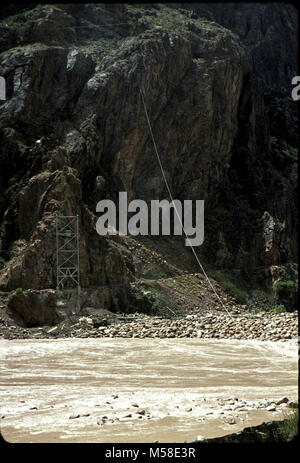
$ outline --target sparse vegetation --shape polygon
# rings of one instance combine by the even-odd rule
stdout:
[[[235,284],[234,284],[230,282],[226,281],[221,283],[220,284],[221,288],[225,291],[231,296],[238,302],[241,303],[245,303],[247,300],[247,296],[245,292],[237,288]]]
[[[127,8],[130,12],[135,13],[144,24],[150,28],[158,26],[170,29],[175,29],[187,19],[189,15],[187,10],[175,9],[169,8],[163,5],[159,5],[159,9],[152,10],[150,11],[146,8],[137,7],[133,5],[128,5]]]
[[[173,8],[163,4],[158,4],[157,8],[149,10],[146,6],[146,8],[132,4],[128,4],[126,7],[129,12],[139,19],[139,23],[144,25],[145,29],[150,29],[160,27],[177,32],[179,27],[181,31],[185,29],[187,30],[187,23],[191,23],[197,26],[204,23],[208,24],[211,22],[204,16],[202,17],[192,18],[191,13],[187,9],[181,8]],[[209,42],[208,38],[203,41]]]
[[[284,297],[289,295],[291,291],[292,290],[293,290],[295,285],[293,281],[289,280],[285,281],[281,281],[276,283],[275,286],[275,290],[276,294],[280,297]]]
[[[275,307],[274,307],[271,312],[276,313],[282,313],[286,312],[285,306],[283,305],[279,305]]]
[[[151,274],[151,277],[155,279],[162,278],[166,278],[166,275],[164,271],[156,264],[151,264],[150,270]]]
[[[262,310],[260,308],[256,307],[254,307],[251,312],[255,314],[260,312]]]
[[[277,296],[277,300],[280,304],[284,305],[286,309],[291,311],[295,309],[296,301],[296,289],[295,284],[294,282],[290,280],[285,280],[287,281],[282,280],[282,281],[277,282],[274,287],[276,296]]]
[[[290,441],[294,439],[298,434],[298,426],[299,414],[298,410],[296,410],[283,421],[279,422],[279,432],[284,440],[286,441]]]

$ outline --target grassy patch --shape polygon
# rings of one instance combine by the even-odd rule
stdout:
[[[279,305],[275,307],[271,310],[271,312],[276,313],[283,313],[287,312],[284,305]]]
[[[89,31],[88,28],[84,35],[82,31],[78,39],[81,46],[81,47],[86,48],[91,51],[92,49],[96,47],[97,51],[101,50],[101,51],[104,55],[107,54],[111,53],[112,51],[118,47],[118,40],[113,38],[111,39],[104,37],[98,37],[100,36],[95,37],[95,33],[90,33],[89,35]]]
[[[295,310],[297,305],[296,300],[296,287],[294,282],[290,280],[285,280],[287,281],[281,281],[277,282],[274,286],[275,293],[277,297],[277,302],[280,304],[284,305],[285,307],[288,311]]]
[[[141,21],[150,28],[154,28],[158,26],[169,29],[174,30],[188,18],[188,12],[185,10],[181,10],[169,8],[163,5],[159,5],[159,8],[154,10],[154,9],[149,10],[146,8],[138,7],[129,4],[127,7],[128,11],[135,14],[139,17],[139,21]]]
[[[187,22],[197,25],[205,23],[211,23],[205,17],[191,18],[190,11],[182,8],[172,8],[163,4],[158,4],[157,8],[148,9],[141,6],[135,6],[135,4],[127,4],[126,7],[128,12],[135,15],[139,20],[139,22],[145,25],[147,29],[159,27],[177,32],[179,30],[188,30]],[[202,40],[209,42],[208,38]]]
[[[151,278],[156,279],[162,278],[166,278],[167,276],[165,272],[156,264],[151,264],[150,270],[151,274]]]
[[[284,297],[289,296],[291,291],[293,290],[295,285],[293,281],[289,280],[285,281],[280,281],[275,284],[275,290],[276,294],[280,297]]]
[[[295,438],[298,434],[298,427],[299,413],[297,409],[295,412],[294,412],[284,420],[280,422],[279,423],[279,431],[283,439],[287,441],[290,441]]]
[[[242,303],[246,303],[247,299],[247,296],[245,292],[239,289],[232,283],[227,281],[220,283],[221,288],[237,301],[237,302]]]

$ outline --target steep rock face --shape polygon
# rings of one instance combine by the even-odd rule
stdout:
[[[55,283],[56,249],[55,220],[55,215],[79,215],[81,235],[80,245],[81,281],[83,288],[107,282],[125,282],[130,279],[130,274],[120,253],[114,243],[100,238],[95,232],[95,226],[93,218],[82,201],[81,182],[76,176],[76,171],[66,167],[61,171],[57,170],[52,173],[46,171],[32,178],[27,187],[21,191],[20,200],[19,216],[21,236],[28,239],[10,261],[10,265],[5,268],[0,277],[0,284],[2,288],[11,290],[17,287],[26,288],[35,288],[40,285],[44,287],[52,287]],[[30,214],[31,207],[34,213]]]
[[[195,14],[205,15],[206,16],[234,32],[245,45],[250,56],[253,68],[253,72],[263,80],[267,86],[277,90],[281,90],[286,94],[290,93],[289,89],[292,77],[295,75],[297,64],[297,56],[295,52],[297,48],[297,32],[298,23],[297,12],[294,6],[290,4],[278,3],[252,3],[213,3],[193,4],[185,3],[181,4],[182,8],[190,9]]]
[[[142,38],[126,42],[120,51],[105,58],[92,78],[88,80],[75,107],[73,115],[79,135],[90,142],[83,147],[87,153],[81,152],[72,157],[72,149],[67,139],[66,149],[71,150],[72,163],[80,170],[94,172],[94,182],[97,173],[103,175],[106,180],[114,178],[116,183],[132,196],[148,200],[165,196],[165,188],[159,167],[154,158],[153,148],[147,127],[139,89],[145,93],[145,101],[165,170],[175,195],[193,198],[208,198],[223,176],[222,166],[228,159],[237,127],[237,113],[243,73],[246,63],[245,52],[227,31],[210,28],[212,39],[208,49],[198,44],[198,54],[202,58],[192,59],[192,48],[189,41],[175,33],[155,31],[143,33]],[[79,146],[74,134],[73,145]],[[102,165],[105,170],[101,172]]]
[[[1,233],[1,252],[8,262],[0,276],[1,288],[36,287],[43,275],[47,274],[46,286],[55,286],[55,237],[53,225],[56,213],[80,216],[81,242],[81,282],[84,287],[111,282],[126,283],[135,276],[133,259],[118,240],[100,238],[95,231],[95,205],[102,197],[117,199],[119,191],[127,191],[129,199],[162,199],[168,197],[155,155],[139,91],[143,92],[157,146],[174,196],[180,199],[205,199],[205,242],[200,251],[205,260],[217,267],[238,268],[249,276],[272,283],[272,275],[264,270],[257,276],[252,268],[278,266],[296,261],[296,200],[295,107],[285,99],[288,80],[295,71],[296,12],[288,5],[255,5],[253,11],[248,5],[218,4],[184,4],[180,10],[176,5],[34,5],[3,11],[0,72],[7,80],[7,101],[1,103],[1,185],[4,197],[0,199]],[[23,240],[17,252],[13,242]],[[118,297],[126,299],[125,289]]]
[[[49,46],[43,43],[35,43],[33,44],[11,49],[1,54],[1,72],[6,76],[8,101],[3,105],[2,111],[9,118],[13,119],[14,124],[21,123],[32,125],[46,123],[55,118],[59,118],[61,113],[67,113],[68,107],[83,85],[94,67],[92,62],[77,50],[68,51],[60,46]]]

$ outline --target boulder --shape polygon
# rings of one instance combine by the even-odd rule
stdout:
[[[30,327],[56,324],[60,320],[56,311],[56,292],[53,290],[42,290],[40,291],[31,289],[20,292],[15,292],[8,298],[8,307],[14,312],[21,316],[26,327]]]
[[[83,315],[89,317],[91,320],[94,328],[97,328],[101,326],[106,326],[117,321],[117,316],[111,312],[107,310],[102,309],[98,309],[91,307],[85,307],[81,312]]]

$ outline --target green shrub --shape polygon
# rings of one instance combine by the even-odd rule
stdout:
[[[22,288],[18,288],[15,290],[17,294],[22,293],[23,289]]]
[[[280,422],[279,423],[279,431],[281,435],[282,438],[287,441],[290,441],[296,437],[298,433],[298,424],[299,414],[297,409],[296,411],[291,414],[288,418]]]
[[[289,311],[295,310],[295,309],[297,305],[297,300],[296,287],[294,282],[290,280],[286,280],[288,281],[281,281],[277,282],[274,286],[275,293],[276,295],[277,303],[280,304],[284,305],[288,312]]]
[[[229,282],[222,282],[220,285],[223,290],[225,291],[237,301],[237,302],[242,303],[246,303],[247,299],[247,296],[245,292],[237,288],[233,283]]]
[[[294,282],[290,280],[286,280],[288,281],[280,281],[275,284],[275,291],[279,298],[280,297],[285,297],[290,295],[291,291],[293,291],[295,286]]]
[[[287,312],[285,306],[283,305],[279,305],[275,307],[271,310],[271,312],[276,313],[280,313]]]

